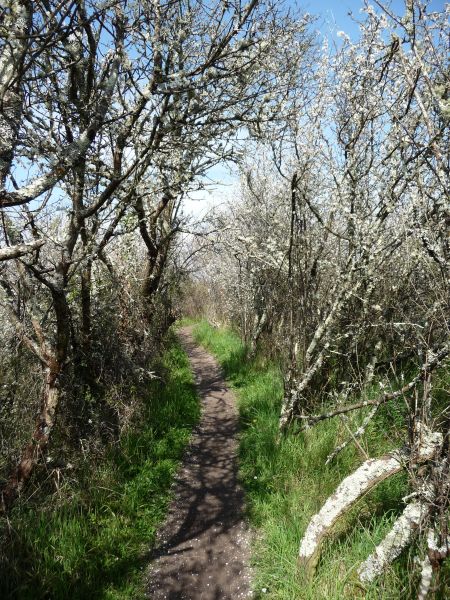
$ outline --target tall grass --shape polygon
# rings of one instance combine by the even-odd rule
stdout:
[[[310,519],[345,476],[352,472],[364,459],[356,448],[348,447],[330,466],[325,466],[326,457],[348,434],[341,421],[337,419],[323,422],[305,433],[286,435],[277,443],[279,413],[283,390],[281,373],[277,367],[257,360],[251,364],[245,361],[245,350],[237,335],[226,329],[215,329],[202,320],[194,329],[195,338],[213,353],[222,365],[225,375],[237,394],[241,419],[240,472],[246,491],[249,518],[256,531],[253,555],[256,597],[284,600],[366,598],[404,599],[414,596],[415,581],[411,582],[408,576],[408,563],[413,557],[408,552],[392,566],[389,572],[372,586],[362,588],[356,578],[355,569],[370,553],[387,532],[401,509],[401,497],[407,493],[406,478],[401,474],[383,483],[359,502],[337,526],[324,548],[315,579],[312,583],[303,580],[297,569],[297,558],[299,543]],[[397,417],[384,408],[369,428],[363,442],[365,451],[371,456],[381,455],[392,447],[392,420]],[[348,425],[354,428],[363,417],[354,415]]]
[[[124,435],[117,446],[109,449],[106,460],[101,466],[87,465],[79,480],[64,485],[59,498],[55,498],[43,506],[31,500],[16,507],[4,523],[4,534],[0,551],[0,598],[26,600],[109,599],[126,600],[144,597],[145,570],[158,526],[164,517],[170,495],[170,486],[192,429],[199,417],[200,410],[187,357],[173,338],[162,364],[163,380],[153,382],[147,391],[139,421]]]

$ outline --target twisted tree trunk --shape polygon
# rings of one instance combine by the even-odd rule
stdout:
[[[417,422],[418,444],[411,455],[405,451],[397,450],[381,458],[367,460],[354,472],[343,480],[333,495],[329,497],[319,512],[313,516],[306,530],[300,546],[299,555],[299,567],[311,578],[314,574],[319,559],[321,544],[324,538],[330,534],[333,526],[340,517],[347,513],[357,500],[381,482],[405,468],[411,460],[417,465],[432,459],[442,444],[442,434],[430,431],[426,426]],[[413,522],[412,515],[416,513],[411,509],[412,513],[406,512],[406,517],[412,517],[408,521]]]

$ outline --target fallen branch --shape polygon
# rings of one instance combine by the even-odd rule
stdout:
[[[314,574],[320,554],[320,547],[323,540],[330,532],[336,521],[351,508],[358,499],[384,480],[399,472],[407,465],[411,455],[404,451],[396,450],[381,458],[367,460],[353,473],[344,479],[333,495],[329,497],[319,512],[313,516],[306,530],[300,546],[299,555],[299,565],[306,573],[309,578]],[[442,444],[442,435],[431,431],[425,426],[419,422],[417,426],[419,440],[413,454],[414,464],[419,464],[431,459]]]
[[[414,531],[418,528],[429,511],[429,505],[422,502],[414,502],[407,505],[402,514],[395,522],[391,530],[377,547],[373,553],[362,563],[358,569],[358,574],[362,583],[370,583],[378,576],[383,573],[388,566],[400,555],[403,550],[410,542]]]
[[[426,600],[433,584],[434,575],[437,573],[440,563],[450,555],[450,536],[447,537],[439,547],[438,542],[438,537],[435,531],[430,528],[427,533],[427,545],[428,549],[427,554],[421,562],[420,560],[421,570],[421,581],[419,587],[418,600]]]
[[[402,470],[406,457],[398,451],[378,459],[370,459],[366,461],[353,473],[344,479],[333,495],[329,497],[319,512],[312,517],[301,543],[299,553],[299,565],[306,571],[308,578],[313,576],[319,559],[320,547],[324,537],[330,533],[333,526],[338,519],[349,510],[354,503],[363,495],[387,478]]]
[[[419,587],[418,596],[418,600],[426,600],[427,597],[430,590],[433,578],[433,571],[431,563],[428,555],[420,562],[421,568],[421,581]]]

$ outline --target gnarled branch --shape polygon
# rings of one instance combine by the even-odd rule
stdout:
[[[358,569],[358,573],[360,580],[364,583],[370,583],[379,575],[383,573],[388,566],[400,555],[403,550],[410,542],[413,534],[429,511],[429,506],[422,502],[412,502],[406,506],[402,514],[395,522],[392,528],[380,544],[376,548],[374,552],[362,563]]]
[[[390,477],[403,469],[411,456],[406,452],[401,450],[396,450],[380,458],[367,460],[354,472],[343,480],[333,495],[329,497],[319,512],[313,516],[306,530],[300,546],[299,555],[299,564],[309,577],[313,576],[319,558],[321,542],[330,532],[336,521],[350,509],[359,498],[372,489],[382,481]],[[431,431],[425,426],[419,422],[417,426],[419,441],[414,451],[414,460],[417,465],[431,459],[442,444],[442,435]]]
[[[20,244],[0,249],[0,261],[3,261],[18,258],[22,256],[30,253],[36,250],[41,247],[45,244],[45,240],[39,240],[24,244]]]

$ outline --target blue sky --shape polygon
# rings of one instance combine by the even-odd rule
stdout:
[[[357,19],[360,15],[360,10],[364,5],[363,0],[287,0],[293,6],[300,7],[301,12],[307,12],[318,17],[315,27],[324,35],[328,37],[330,41],[339,39],[336,35],[338,31],[345,31],[352,38],[356,38],[358,34],[358,28],[349,13],[353,13]],[[205,211],[212,205],[219,204],[225,200],[231,198],[235,193],[237,181],[237,175],[231,173],[227,167],[219,165],[210,170],[209,174],[211,179],[218,183],[209,192],[205,191],[193,194],[191,199],[186,202],[187,212],[199,215]],[[386,0],[395,14],[403,14],[406,0]],[[430,0],[429,11],[444,11],[446,0]]]
[[[357,28],[348,13],[352,12],[357,18],[360,13],[360,10],[363,5],[363,0],[302,0],[300,1],[291,3],[298,5],[306,11],[315,15],[320,16],[320,22],[317,24],[323,33],[329,34],[341,30],[345,31],[351,37],[357,34]],[[395,13],[399,14],[403,13],[405,4],[404,0],[391,0],[389,3]],[[430,10],[443,10],[446,3],[445,0],[432,0],[430,3]]]

